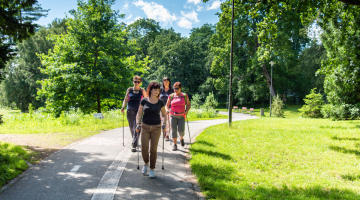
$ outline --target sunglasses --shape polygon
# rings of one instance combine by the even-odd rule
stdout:
[[[174,90],[179,90],[179,88],[174,88]]]
[[[141,81],[132,81],[135,83],[141,83]]]

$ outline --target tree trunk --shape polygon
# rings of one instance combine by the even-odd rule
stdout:
[[[263,75],[266,77],[267,81],[267,85],[271,93],[271,97],[277,96],[276,95],[276,91],[274,86],[274,82],[273,81],[272,88],[271,87],[271,77],[265,64],[262,67],[263,71]]]
[[[100,101],[100,97],[99,93],[95,96],[97,96],[97,107],[98,113],[101,113],[101,108]]]

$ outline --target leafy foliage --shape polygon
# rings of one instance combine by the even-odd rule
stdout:
[[[214,97],[214,95],[212,91],[206,98],[204,106],[207,110],[210,109],[215,109],[217,107],[218,103],[218,102]]]
[[[313,88],[308,96],[307,94],[305,100],[304,98],[305,105],[300,109],[298,110],[302,113],[301,114],[303,117],[318,118],[322,117],[321,111],[321,107],[324,102],[322,99],[323,98],[321,94],[315,92],[316,88]]]
[[[46,54],[54,46],[52,42],[46,39],[47,36],[51,34],[58,35],[66,32],[65,19],[61,20],[55,19],[48,28],[42,27],[31,37],[25,40],[17,45],[18,54],[19,56],[8,64],[5,72],[6,76],[0,87],[1,93],[3,94],[1,99],[5,105],[9,106],[14,102],[16,106],[23,112],[26,112],[29,104],[30,103],[37,108],[44,105],[44,99],[36,99],[37,91],[41,85],[36,82],[43,79],[47,76],[39,71],[43,67],[37,54]]]
[[[193,94],[191,101],[191,105],[196,108],[198,108],[201,102],[201,98],[199,94],[195,94],[194,96]]]
[[[46,97],[46,108],[58,116],[63,111],[69,110],[71,108],[80,108],[83,112],[88,113],[94,110],[101,113],[101,99],[119,99],[124,93],[129,82],[130,77],[135,73],[143,70],[147,59],[144,61],[135,61],[135,56],[128,56],[133,45],[130,41],[125,40],[127,34],[123,26],[118,24],[116,20],[124,16],[119,14],[110,8],[114,1],[112,0],[89,0],[88,4],[79,0],[77,10],[70,11],[74,18],[67,19],[67,34],[59,35],[53,35],[48,38],[55,42],[55,48],[47,55],[41,54],[42,64],[47,67],[41,71],[49,77],[41,81],[42,88],[38,92],[39,97]]]
[[[33,22],[37,21],[41,17],[47,15],[47,10],[43,10],[37,2],[37,0],[24,0],[20,1],[16,0],[8,0],[4,1],[0,1],[0,60],[0,75],[4,75],[2,69],[5,68],[5,64],[16,55],[16,51],[12,48],[16,43],[28,38],[35,33],[35,31],[39,26]]]

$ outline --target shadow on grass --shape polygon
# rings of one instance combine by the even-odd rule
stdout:
[[[341,175],[342,179],[350,181],[355,181],[360,180],[360,175],[355,175],[357,176],[351,175],[342,175],[342,177]]]
[[[209,146],[214,147],[215,147],[215,145],[206,141],[200,140],[201,141],[196,141],[196,143]]]
[[[349,140],[356,141],[360,141],[360,138],[346,137],[339,137],[336,136],[332,137],[332,139],[337,140]]]
[[[328,147],[332,150],[337,151],[343,153],[349,154],[353,154],[359,156],[360,156],[360,151],[357,150],[347,149],[343,147],[332,146]]]
[[[343,130],[350,129],[356,129],[360,128],[360,125],[350,126],[325,126],[321,125],[320,128],[327,129],[345,129]]]
[[[211,165],[195,164],[191,164],[192,170],[198,178],[202,191],[206,196],[207,199],[255,199],[259,200],[272,199],[294,199],[292,200],[309,199],[359,199],[360,195],[350,190],[330,189],[320,186],[309,186],[304,188],[294,187],[289,187],[285,185],[281,188],[269,187],[270,188],[259,186],[257,182],[252,182],[237,174],[234,168],[226,166],[215,167]]]
[[[202,150],[191,148],[191,154],[193,155],[200,154],[204,154],[210,156],[221,158],[227,160],[232,160],[232,157],[226,154],[221,153],[217,152],[210,151],[204,150]]]

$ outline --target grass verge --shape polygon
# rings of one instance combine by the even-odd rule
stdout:
[[[25,170],[29,167],[27,163],[34,163],[34,162],[33,158],[36,157],[37,152],[31,151],[27,151],[23,148],[22,147],[11,144],[10,143],[0,142],[0,187],[1,187],[9,181],[16,177]]]
[[[360,199],[360,175],[359,171],[360,139],[358,132],[360,125],[360,121],[333,121],[326,119],[306,119],[298,117],[297,107],[290,107],[284,111],[287,118],[262,117],[258,119],[234,122],[231,128],[226,124],[210,127],[201,133],[191,147],[192,157],[190,161],[192,170],[197,177],[203,192],[209,199]]]

